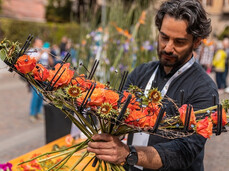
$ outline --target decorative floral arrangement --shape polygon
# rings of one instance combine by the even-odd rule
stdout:
[[[62,110],[85,135],[87,139],[79,144],[75,144],[65,149],[62,149],[37,156],[30,160],[20,163],[22,167],[24,163],[36,160],[39,163],[48,161],[55,157],[64,156],[61,160],[49,167],[48,170],[57,170],[63,168],[72,155],[76,152],[87,148],[88,142],[92,141],[91,137],[95,134],[102,133],[107,133],[121,137],[129,133],[139,132],[143,131],[151,134],[155,134],[172,139],[191,135],[195,133],[199,134],[209,139],[214,131],[218,136],[222,131],[226,131],[225,127],[227,124],[227,116],[225,111],[228,107],[228,101],[226,100],[222,103],[203,110],[194,111],[191,105],[185,103],[179,107],[175,104],[178,110],[180,115],[174,116],[167,115],[165,111],[166,108],[162,101],[161,93],[155,88],[151,89],[146,96],[143,90],[135,86],[131,86],[127,91],[123,89],[128,72],[124,71],[118,90],[114,89],[108,84],[103,84],[93,79],[99,60],[95,61],[88,75],[78,73],[66,62],[71,54],[67,54],[61,63],[56,64],[54,68],[50,69],[46,68],[28,55],[25,55],[33,36],[29,36],[24,45],[20,50],[18,43],[14,43],[7,40],[3,40],[0,45],[0,58],[10,67],[10,71],[14,71],[23,77],[35,90],[43,95],[44,100],[51,105],[53,105]],[[91,160],[86,164],[83,170],[91,163],[98,169],[111,170],[124,170],[123,165],[115,165],[101,160],[97,160],[96,156],[92,156]],[[88,156],[90,152],[84,151],[83,155],[72,166],[69,170],[74,170],[80,162]],[[99,123],[97,125],[92,118],[95,116]],[[47,154],[51,157],[43,158]],[[89,116],[89,121],[85,118]]]

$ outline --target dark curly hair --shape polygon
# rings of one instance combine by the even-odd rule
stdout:
[[[166,14],[177,19],[187,20],[188,22],[187,33],[193,35],[194,39],[199,38],[206,38],[211,33],[212,29],[211,24],[211,20],[207,18],[207,15],[199,0],[170,0],[163,3],[162,4],[159,9],[155,18],[155,23],[158,29],[160,30],[161,28],[162,22],[165,15]]]

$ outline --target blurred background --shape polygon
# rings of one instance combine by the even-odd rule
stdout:
[[[0,0],[0,41],[5,38],[11,41],[18,41],[23,45],[29,34],[33,34],[35,38],[39,38],[42,42],[41,46],[52,60],[52,64],[58,63],[69,51],[71,55],[69,62],[81,73],[86,73],[85,67],[90,70],[94,59],[100,59],[100,64],[96,73],[96,79],[104,83],[109,82],[116,89],[123,70],[128,70],[129,72],[139,64],[153,60],[157,60],[156,47],[157,49],[157,30],[154,24],[154,17],[162,0]],[[29,117],[32,94],[31,90],[24,81],[19,78],[16,74],[8,72],[6,67],[0,60],[0,163],[6,162],[14,158],[41,146],[47,143],[47,121],[42,117],[34,121]],[[216,80],[217,66],[213,66],[213,60],[219,49],[222,50],[227,54],[227,58],[222,59],[225,64],[224,79],[218,86],[221,100],[229,98],[229,90],[228,86],[229,82],[227,74],[228,69],[229,47],[229,0],[200,0],[212,21],[212,32],[209,38],[203,41],[199,48],[194,52],[196,59],[213,79]],[[205,157],[205,168],[207,171],[220,170],[229,170],[228,163],[229,163],[228,134],[224,134],[218,137],[214,136],[207,142]],[[41,114],[45,114],[45,109],[42,108]],[[65,129],[65,122],[60,129]]]

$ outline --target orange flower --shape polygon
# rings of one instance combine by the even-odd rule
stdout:
[[[140,110],[134,110],[131,112],[130,113],[126,119],[125,122],[126,123],[130,125],[133,125],[139,127],[143,127],[146,119],[146,115],[144,111],[143,112]]]
[[[157,115],[155,114],[151,114],[153,115],[147,115],[144,123],[142,123],[141,127],[145,128],[149,127],[153,127],[155,124],[157,119]]]
[[[203,119],[198,122],[197,123],[196,128],[196,132],[206,138],[210,138],[211,134],[212,136],[212,131],[213,125],[211,121],[208,117],[205,117],[205,119]]]
[[[104,89],[104,97],[105,97],[104,101],[105,103],[109,103],[113,106],[116,106],[119,99],[119,94],[112,90],[108,90]]]
[[[30,58],[30,56],[26,55],[24,55],[20,57],[19,58],[16,63],[15,66],[17,69],[19,71],[24,74],[26,74],[32,71],[36,65],[36,59],[34,58]]]
[[[85,79],[85,75],[83,74],[81,74],[81,75],[72,80],[72,84],[75,85],[76,85],[81,88],[81,89],[83,92],[89,89],[92,83],[91,81]]]
[[[146,12],[147,11],[142,11],[141,15],[138,22],[141,24],[145,24]]]
[[[104,89],[99,88],[95,88],[90,98],[90,101],[88,103],[89,105],[94,106],[101,106],[105,99],[104,94]],[[88,92],[84,92],[81,97],[77,99],[80,103],[82,103],[84,98],[85,98],[85,97],[87,93]]]
[[[49,76],[49,71],[41,64],[36,64],[36,67],[32,70],[34,77],[34,79],[41,81],[46,81]]]
[[[65,138],[65,142],[67,147],[69,147],[73,144],[74,140],[72,136],[71,135],[67,135]]]
[[[57,65],[56,63],[55,70],[50,70],[49,72],[50,74],[48,78],[48,81],[50,81],[53,79],[53,81],[52,80],[52,84],[55,83],[54,87],[58,87],[68,85],[73,77],[74,73],[75,72],[69,69],[70,65],[70,63],[68,63],[64,64],[60,70],[58,69],[60,68],[61,64],[59,62]],[[59,71],[55,77],[54,79],[52,78],[54,77],[54,76],[58,70],[59,70]],[[59,78],[59,80],[57,82],[55,81]],[[59,77],[61,75],[60,79]]]
[[[140,109],[139,102],[136,101],[136,99],[135,95],[126,91],[123,92],[123,97],[121,101],[121,103],[124,103],[126,100],[129,94],[133,95],[132,96],[132,97],[128,106],[128,107],[131,111],[135,110]]]
[[[225,126],[227,123],[227,118],[226,113],[223,107],[222,112],[222,126]],[[217,118],[218,114],[217,116],[217,111],[213,113],[212,112],[211,117],[213,124],[217,125],[217,121],[218,117]]]
[[[149,112],[147,113],[154,114],[155,114],[157,117],[160,111],[160,106],[159,108],[158,104],[153,103],[149,103],[145,110]],[[165,115],[167,113],[164,113],[164,117]]]
[[[185,121],[185,118],[186,114],[187,104],[182,105],[179,109],[180,117],[180,119],[184,125]],[[194,112],[192,107],[192,109],[190,119],[189,126],[191,129],[191,125],[196,125],[196,118]]]

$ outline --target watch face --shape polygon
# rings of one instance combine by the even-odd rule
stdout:
[[[127,164],[132,165],[133,165],[137,164],[138,158],[137,153],[133,153],[129,155],[127,159]]]

